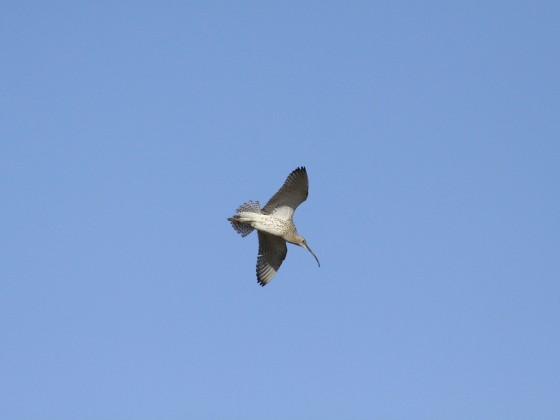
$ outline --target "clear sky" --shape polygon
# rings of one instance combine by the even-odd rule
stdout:
[[[560,1],[204,2],[62,2],[4,1],[0,7],[0,198],[0,419],[559,419],[560,407]],[[278,275],[263,289],[256,282],[257,235],[240,238],[225,219],[250,198],[265,203],[295,167],[307,166],[310,182],[309,198],[294,214],[297,227],[321,261],[320,269],[308,251],[292,245]]]

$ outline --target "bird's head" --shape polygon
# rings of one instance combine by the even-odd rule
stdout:
[[[300,246],[306,249],[313,255],[317,262],[319,267],[320,267],[320,263],[317,257],[307,244],[306,239],[298,235],[296,242],[294,242],[295,244]]]

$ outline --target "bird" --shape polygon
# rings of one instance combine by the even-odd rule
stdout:
[[[238,207],[234,216],[227,219],[235,229],[243,238],[256,229],[258,233],[258,255],[256,268],[257,280],[260,285],[264,286],[271,281],[278,271],[287,254],[287,242],[297,245],[306,249],[312,254],[320,268],[320,262],[303,237],[299,235],[293,221],[293,215],[298,206],[308,198],[308,179],[306,167],[298,167],[290,173],[283,185],[272,197],[262,209],[258,201],[249,201]]]

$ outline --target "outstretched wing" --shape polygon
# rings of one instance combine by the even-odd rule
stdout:
[[[305,167],[299,167],[290,174],[281,188],[267,203],[262,210],[262,214],[270,214],[280,219],[287,220],[292,219],[295,210],[308,197],[308,178]]]
[[[258,230],[259,247],[256,271],[257,275],[258,283],[262,286],[266,285],[276,274],[287,254],[287,250],[286,241],[280,237],[259,231]]]

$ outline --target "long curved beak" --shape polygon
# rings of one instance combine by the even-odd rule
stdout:
[[[313,255],[317,262],[319,267],[320,267],[320,263],[317,257],[311,249],[305,244],[304,247]]]

